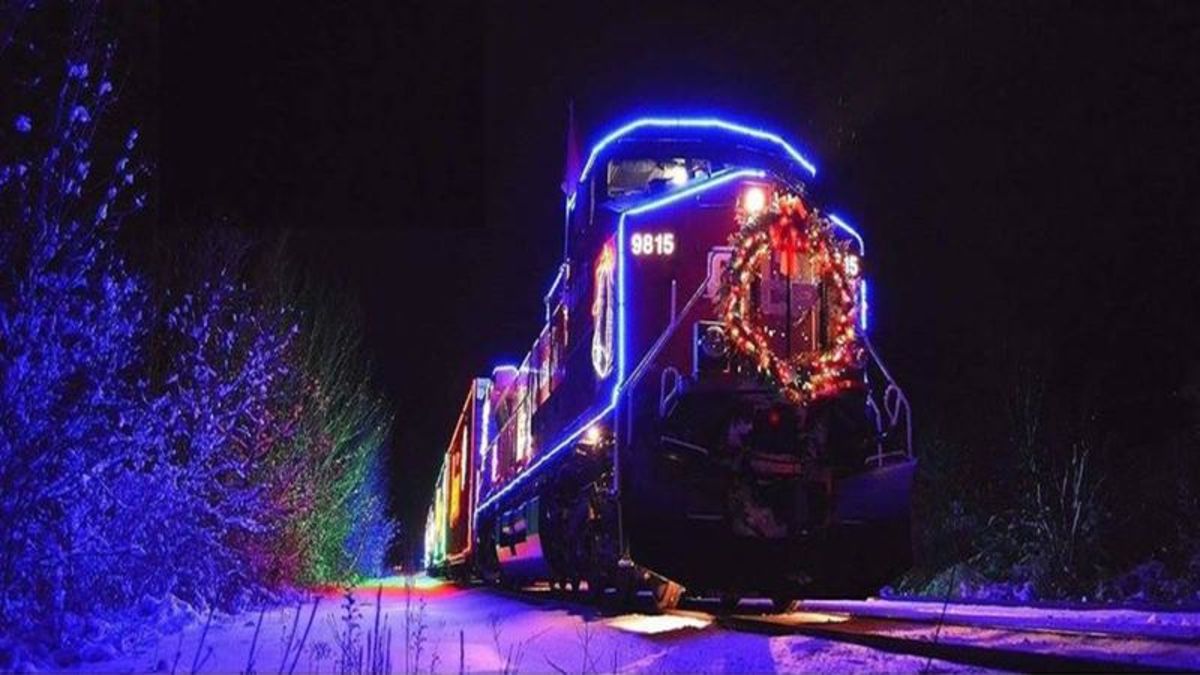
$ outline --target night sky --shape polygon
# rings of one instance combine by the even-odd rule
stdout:
[[[1114,14],[1051,3],[836,3],[836,7],[789,3],[747,7],[740,3],[493,3],[483,7],[409,7],[396,3],[307,3],[169,2],[146,18],[128,18],[133,100],[157,151],[160,197],[145,228],[177,228],[229,222],[269,232],[291,229],[296,250],[324,279],[360,298],[379,382],[398,406],[391,467],[397,515],[418,528],[438,463],[470,378],[523,355],[541,326],[541,299],[559,259],[566,101],[574,99],[584,144],[638,113],[711,113],[762,125],[794,140],[821,169],[813,193],[865,231],[872,276],[874,340],[911,397],[922,437],[971,422],[1000,382],[996,354],[1033,346],[1067,390],[1083,396],[1127,438],[1147,439],[1179,423],[1180,389],[1200,364],[1197,352],[1200,128],[1200,5],[1146,2]]]

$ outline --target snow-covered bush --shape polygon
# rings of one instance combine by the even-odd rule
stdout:
[[[126,596],[133,582],[122,573],[124,560],[141,554],[138,543],[123,535],[145,485],[141,452],[146,442],[138,346],[146,328],[143,285],[128,271],[113,243],[118,221],[143,203],[137,182],[141,170],[133,155],[138,132],[103,126],[114,88],[106,76],[110,47],[95,44],[84,31],[76,30],[45,42],[14,41],[5,55],[14,77],[4,84],[0,138],[0,514],[5,541],[0,551],[0,624],[24,628],[49,616],[52,627],[61,633],[71,614],[82,614]],[[59,64],[46,73],[43,62]],[[53,58],[61,48],[68,59]]]
[[[1110,524],[1110,504],[1103,483],[1099,435],[1094,416],[1078,414],[1060,400],[1053,415],[1048,394],[1051,370],[1045,350],[1033,343],[1000,351],[991,370],[998,373],[995,391],[982,398],[974,437],[953,439],[934,434],[921,454],[914,502],[917,530],[917,566],[888,591],[901,595],[949,596],[963,599],[1020,601],[1091,595],[1104,572],[1106,526]]]
[[[295,578],[280,572],[281,562],[275,557],[275,540],[290,515],[302,508],[283,498],[296,475],[294,462],[283,453],[293,438],[303,411],[294,388],[297,378],[287,357],[297,330],[289,310],[269,310],[224,269],[183,296],[165,318],[165,336],[169,349],[169,367],[152,403],[157,444],[147,449],[155,468],[157,489],[146,509],[162,518],[142,533],[151,548],[142,563],[150,568],[172,567],[171,575],[161,575],[170,585],[155,591],[171,591],[188,601],[229,607],[268,581],[289,582]]]
[[[265,586],[342,583],[378,571],[395,527],[386,517],[380,455],[390,432],[390,407],[372,388],[368,361],[360,345],[359,317],[344,309],[354,304],[347,298],[305,290],[278,247],[257,244],[237,230],[215,227],[197,241],[188,241],[185,268],[220,269],[219,273],[186,274],[192,281],[171,280],[185,291],[169,312],[157,340],[166,362],[155,408],[170,465],[187,481],[174,480],[179,497],[164,500],[167,506],[191,513],[177,519],[179,534],[170,539],[182,554],[207,560],[178,578],[188,586],[175,589],[183,598],[224,603]]]
[[[348,558],[348,564],[355,577],[378,577],[386,574],[385,562],[389,547],[396,536],[396,524],[387,516],[386,492],[383,477],[381,450],[386,446],[380,445],[367,456],[363,481],[352,492],[348,501],[348,510],[352,521],[343,546]]]
[[[1027,473],[1022,484],[1024,489],[1011,524],[1020,559],[1017,568],[1026,570],[1030,581],[1045,595],[1075,595],[1093,590],[1101,567],[1100,527],[1105,516],[1101,494],[1102,480],[1098,477],[1091,449],[1084,441],[1076,441],[1069,455],[1056,465],[1048,461],[1039,461],[1036,456],[1028,460]]]
[[[342,582],[377,573],[396,527],[385,515],[381,455],[390,432],[392,416],[386,401],[371,387],[370,366],[363,349],[359,317],[350,310],[348,299],[294,283],[289,294],[309,310],[300,333],[300,366],[306,375],[305,412],[293,451],[304,460],[304,484],[312,509],[291,521],[288,538],[295,540],[304,554],[300,578],[309,584]]]
[[[6,662],[11,635],[57,653],[57,666],[74,662],[103,614],[173,603],[232,609],[294,583],[343,581],[378,571],[395,527],[385,516],[381,458],[391,419],[388,404],[372,389],[354,318],[326,309],[299,308],[309,297],[277,290],[252,251],[229,230],[211,231],[221,256],[191,258],[188,273],[163,280],[132,273],[118,243],[119,222],[142,207],[145,168],[136,155],[138,132],[109,123],[115,89],[106,75],[113,48],[96,40],[99,6],[86,2],[44,9],[23,2],[0,5],[0,261],[0,634],[0,665]],[[12,39],[17,27],[39,38]]]

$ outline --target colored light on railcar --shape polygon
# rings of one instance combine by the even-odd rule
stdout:
[[[490,440],[489,436],[490,428],[490,398],[485,397],[483,401],[483,406],[481,418],[480,453],[481,459],[485,457],[489,451],[489,444]]]
[[[598,378],[605,379],[611,374],[613,366],[614,302],[615,258],[612,242],[604,244],[595,266],[592,312],[593,322],[593,337],[591,350],[592,364]]]
[[[468,472],[468,456],[469,452],[468,435],[464,430],[461,441],[461,460],[460,481],[461,487],[464,491],[466,488],[466,483]]]
[[[524,393],[524,387],[522,386],[522,395],[519,397],[521,401],[517,406],[516,415],[516,459],[518,462],[529,458],[532,453],[532,438],[530,432],[530,416]]]
[[[586,429],[583,438],[583,444],[595,446],[602,440],[602,430],[599,425],[593,424]]]
[[[457,522],[460,518],[461,486],[459,480],[455,480],[452,474],[450,489],[449,522]]]

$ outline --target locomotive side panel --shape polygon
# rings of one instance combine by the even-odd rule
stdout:
[[[484,452],[494,457],[495,471],[484,484],[478,504],[486,511],[501,500],[497,497],[516,493],[526,469],[547,455],[567,448],[563,441],[596,419],[610,403],[614,381],[615,299],[615,239],[594,259],[573,262],[547,298],[549,308],[546,325],[520,366],[497,368],[490,408],[490,424],[494,431]]]
[[[477,510],[476,539],[483,574],[488,577],[503,575],[511,579],[540,578],[562,574],[562,561],[573,555],[562,546],[566,515],[556,498],[541,499],[548,486],[558,492],[568,492],[596,481],[609,465],[594,455],[583,459],[574,453],[585,434],[608,428],[616,375],[617,310],[616,305],[617,252],[615,238],[597,227],[592,233],[597,245],[596,254],[564,265],[546,297],[547,323],[520,366],[497,368],[489,401],[488,423],[494,430],[482,452],[488,458],[482,472]],[[560,560],[556,571],[549,560]]]

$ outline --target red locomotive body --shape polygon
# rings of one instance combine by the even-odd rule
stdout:
[[[522,364],[497,368],[490,379],[476,380],[453,438],[427,528],[427,563],[437,570],[465,566],[486,580],[515,583],[540,579],[614,599],[648,586],[661,607],[673,606],[685,591],[721,595],[766,594],[783,602],[800,594],[865,591],[908,564],[909,494],[913,467],[907,402],[869,345],[863,241],[856,231],[810,202],[809,183],[816,169],[786,141],[771,133],[713,119],[642,119],[620,128],[595,145],[568,200],[565,259],[546,298],[546,324]],[[470,527],[449,517],[461,513],[465,493],[473,515]]]

